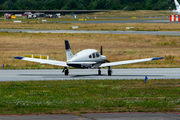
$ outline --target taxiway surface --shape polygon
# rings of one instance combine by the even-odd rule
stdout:
[[[10,32],[19,33],[17,32],[24,33],[87,33],[102,34],[141,34],[148,35],[146,34],[155,35],[167,35],[172,36],[170,35],[176,36],[180,36],[180,32],[176,31],[94,31],[78,30],[41,30],[25,29],[0,29],[0,32]]]
[[[132,20],[128,20],[124,19],[125,20],[121,19],[123,20],[94,20],[80,21],[53,21],[51,22],[60,23],[89,23],[94,24],[109,23],[180,23],[180,22],[169,22],[171,21],[167,19],[163,20],[165,19],[153,20],[148,20],[148,17],[147,20],[134,20],[136,19]]]
[[[144,79],[146,75],[148,78],[149,79],[180,79],[180,68],[149,68],[143,69],[145,68],[141,69],[113,69],[113,73],[112,76],[108,76],[107,73],[107,69],[101,69],[102,71],[102,75],[99,76],[98,73],[98,69],[69,69],[69,75],[67,76],[64,75],[64,73],[62,73],[62,69],[46,69],[28,70],[0,70],[0,81],[19,81],[38,80],[80,80],[84,79],[97,80],[111,80],[118,79],[116,80],[129,79]]]

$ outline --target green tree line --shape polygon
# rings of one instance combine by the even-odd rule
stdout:
[[[0,10],[170,10],[175,9],[175,5],[173,0],[0,0]],[[179,3],[180,1],[180,0],[178,1]]]

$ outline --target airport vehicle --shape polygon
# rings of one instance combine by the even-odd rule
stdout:
[[[41,59],[25,57],[20,57],[18,56],[14,58],[27,61],[36,62],[43,64],[48,64],[52,65],[63,66],[64,68],[62,72],[64,72],[65,75],[68,75],[69,73],[68,67],[72,67],[84,69],[86,68],[89,69],[93,69],[98,68],[98,74],[101,75],[101,70],[99,70],[103,67],[108,67],[108,75],[110,76],[112,75],[112,71],[111,66],[115,66],[119,65],[130,64],[134,63],[145,62],[155,60],[164,59],[163,57],[151,58],[141,59],[133,60],[121,61],[115,62],[111,62],[107,60],[106,61],[106,56],[103,55],[102,45],[101,47],[100,54],[97,50],[93,49],[86,49],[81,51],[74,55],[73,55],[68,41],[66,40],[65,39],[65,44],[66,54],[67,62],[52,60],[45,59]]]
[[[37,15],[35,14],[29,14],[25,17],[28,19],[32,19],[37,18]]]
[[[178,0],[174,0],[175,6],[176,6],[176,10],[173,10],[174,13],[179,14],[180,14],[180,6],[178,2],[176,1]]]
[[[54,16],[54,18],[61,18],[61,14],[60,13],[56,13]]]
[[[6,17],[6,19],[11,19],[11,14],[7,13],[6,14],[5,12],[4,17]]]

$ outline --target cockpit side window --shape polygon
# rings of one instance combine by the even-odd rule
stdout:
[[[96,57],[99,57],[99,53],[97,51],[96,53]]]
[[[91,54],[93,55],[93,58],[95,58],[95,53]]]
[[[89,58],[92,58],[92,55],[89,55]]]

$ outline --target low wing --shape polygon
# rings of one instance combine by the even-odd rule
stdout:
[[[53,60],[40,59],[34,58],[22,57],[16,56],[18,57],[14,57],[14,59],[18,59],[27,61],[36,62],[42,64],[48,64],[52,65],[61,66],[67,67],[69,66],[65,63],[67,62]]]
[[[145,62],[155,60],[164,59],[164,57],[159,57],[157,58],[153,58],[139,59],[133,60],[121,61],[117,62],[105,63],[102,64],[98,67],[107,67],[121,65],[130,64],[134,63]]]

